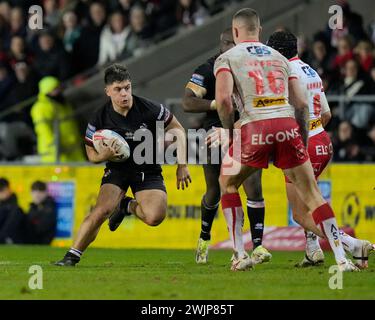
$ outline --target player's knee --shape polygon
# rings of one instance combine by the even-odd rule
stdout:
[[[151,226],[157,226],[161,224],[165,217],[166,216],[153,216],[155,217],[150,217],[146,218],[144,222],[148,225]]]
[[[203,198],[204,203],[208,206],[215,206],[220,201],[220,197],[221,193],[220,194],[220,189],[215,188],[215,189],[211,190],[213,189],[207,190],[207,191],[204,196],[204,200]]]
[[[99,205],[101,206],[96,206],[90,215],[91,219],[96,220],[99,224],[99,222],[103,223],[111,214],[113,210],[112,209],[110,206],[106,205]]]

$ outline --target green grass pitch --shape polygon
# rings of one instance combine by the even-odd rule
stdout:
[[[73,268],[65,268],[53,266],[49,262],[61,259],[66,249],[34,246],[0,246],[0,299],[129,299],[133,300],[152,299],[188,299],[223,299],[227,300],[236,299],[246,300],[255,299],[375,299],[375,255],[370,257],[370,268],[359,273],[345,273],[343,277],[343,290],[333,290],[328,287],[329,278],[333,275],[328,272],[329,266],[334,264],[332,253],[326,253],[326,262],[324,266],[300,269],[295,268],[294,264],[302,258],[303,252],[273,252],[272,262],[264,265],[257,265],[253,270],[245,272],[230,272],[229,261],[231,255],[230,251],[210,251],[210,264],[204,265],[195,265],[193,250],[178,250],[88,249],[79,265]],[[40,265],[43,270],[43,290],[30,290],[28,284],[31,276],[28,272],[30,265]]]

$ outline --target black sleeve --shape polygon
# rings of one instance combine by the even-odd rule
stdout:
[[[101,128],[100,126],[101,121],[100,120],[100,112],[96,112],[91,118],[88,123],[86,130],[84,141],[86,145],[93,147],[93,136],[95,132]]]
[[[194,92],[197,97],[203,98],[207,93],[210,87],[210,84],[214,81],[215,81],[212,68],[208,63],[205,63],[197,68],[192,75],[186,87],[190,89]]]
[[[144,100],[144,103],[148,111],[149,115],[149,119],[153,124],[157,121],[162,121],[164,122],[164,126],[167,127],[171,121],[173,117],[173,114],[162,104],[155,103],[150,101]]]

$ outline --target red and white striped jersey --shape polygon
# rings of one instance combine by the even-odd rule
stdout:
[[[296,57],[289,60],[292,68],[293,73],[298,77],[301,88],[305,95],[308,102],[309,112],[309,135],[310,137],[320,133],[324,131],[321,120],[321,114],[330,111],[328,103],[324,92],[323,87],[322,81],[318,73],[312,68],[297,57]]]
[[[290,117],[294,118],[294,107],[289,104],[288,95],[288,79],[295,76],[292,71],[289,61],[277,51],[261,42],[251,41],[240,43],[217,58],[214,69],[215,77],[219,72],[228,71],[232,73],[234,80],[236,89],[243,102],[243,107],[239,109],[241,124],[243,125],[249,122],[268,119]]]

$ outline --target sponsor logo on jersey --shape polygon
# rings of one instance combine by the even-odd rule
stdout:
[[[200,86],[203,86],[204,82],[204,77],[201,75],[197,74],[193,74],[190,80],[192,82]]]
[[[257,98],[253,100],[253,107],[257,108],[273,106],[284,105],[286,104],[286,98],[284,97],[278,97],[274,98]]]
[[[321,118],[317,118],[319,119],[310,120],[309,123],[309,129],[310,131],[318,128],[322,126]]]

